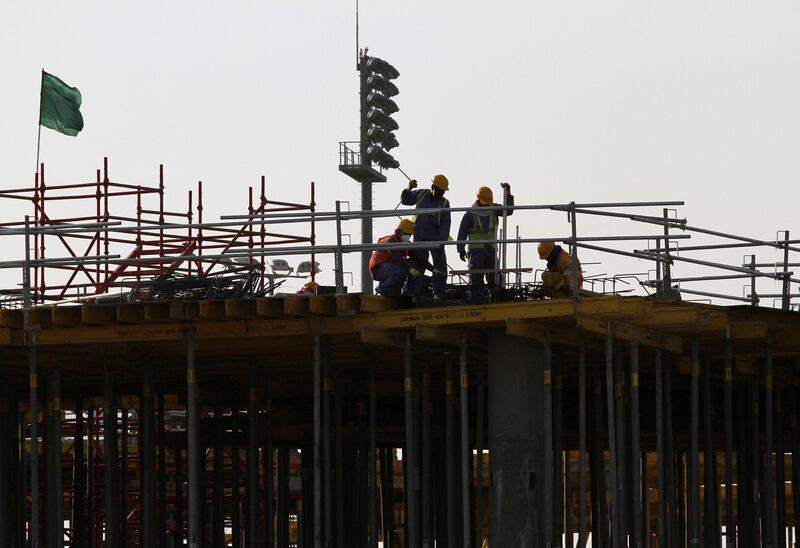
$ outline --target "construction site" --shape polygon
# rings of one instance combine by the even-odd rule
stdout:
[[[497,241],[497,285],[488,304],[472,304],[467,271],[449,270],[445,297],[434,299],[427,282],[418,296],[373,296],[369,277],[359,290],[345,283],[344,256],[381,249],[429,247],[432,243],[343,243],[344,226],[397,215],[396,210],[320,208],[311,182],[306,204],[267,197],[264,180],[244,194],[242,211],[211,221],[203,216],[202,183],[188,193],[188,202],[167,201],[162,166],[155,186],[116,182],[105,159],[93,182],[50,182],[41,164],[33,186],[0,191],[0,199],[23,201],[30,214],[2,223],[3,242],[20,249],[19,259],[0,263],[14,283],[3,289],[0,328],[2,395],[0,413],[0,546],[385,547],[591,547],[795,546],[800,477],[797,370],[800,348],[797,280],[793,276],[797,239],[762,240],[692,225],[680,215],[680,202],[526,204],[517,199],[515,212],[556,211],[568,219],[559,242],[584,261],[584,287],[562,298],[546,298],[530,247],[547,238],[517,233],[510,238],[505,214]],[[623,257],[646,262],[645,275],[591,275],[604,267],[585,258]],[[580,220],[599,215],[621,224],[620,234],[581,235]],[[283,283],[314,281],[323,265],[333,265],[335,284],[296,293]],[[743,262],[722,263],[708,254],[729,250]],[[363,171],[365,162],[344,159],[339,169]],[[744,287],[740,295],[716,289],[725,281]],[[336,238],[321,244],[316,235],[322,225]],[[758,263],[757,254],[783,257],[781,262]]]

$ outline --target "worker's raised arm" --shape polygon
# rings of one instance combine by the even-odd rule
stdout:
[[[401,203],[404,205],[416,205],[420,194],[424,190],[416,188],[417,184],[416,180],[411,180],[406,188],[402,191],[401,196]]]
[[[498,216],[502,216],[504,212],[508,216],[512,215],[514,210],[513,207],[515,204],[514,197],[510,191],[510,185],[507,183],[502,183],[501,186],[504,190],[504,193],[507,197],[506,204],[494,204],[497,205],[505,205],[509,206],[498,211]]]

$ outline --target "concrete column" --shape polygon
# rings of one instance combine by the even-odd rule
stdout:
[[[488,345],[489,367],[489,445],[492,480],[490,491],[490,538],[493,546],[517,546],[524,548],[539,546],[542,538],[542,522],[544,497],[550,495],[550,488],[543,483],[543,449],[542,444],[543,422],[542,403],[543,399],[544,349],[541,343],[506,335],[501,329],[490,332]]]

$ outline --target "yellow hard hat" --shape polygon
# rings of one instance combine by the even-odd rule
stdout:
[[[445,191],[449,190],[449,182],[446,176],[442,174],[437,174],[433,176],[431,181],[433,185],[440,189]]]
[[[414,233],[414,224],[411,220],[407,219],[401,219],[398,224],[396,228],[402,232],[406,234],[413,235]]]
[[[478,189],[478,191],[476,195],[480,204],[485,205],[491,205],[493,202],[493,192],[489,187],[483,186]]]
[[[319,284],[313,281],[309,281],[304,284],[304,288],[306,288],[310,290],[315,291],[319,288]]]
[[[544,241],[539,243],[538,248],[538,253],[541,260],[546,260],[555,247],[555,243],[552,241]]]

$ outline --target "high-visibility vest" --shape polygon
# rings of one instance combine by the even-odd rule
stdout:
[[[369,264],[369,269],[370,271],[379,264],[388,262],[393,263],[397,262],[392,256],[389,250],[385,249],[373,251]],[[397,235],[393,234],[379,238],[377,243],[381,244],[386,243],[392,243],[401,242],[401,239]]]
[[[431,194],[431,191],[427,189],[423,189],[419,192],[415,207],[418,209],[421,209],[421,204],[425,197]],[[449,201],[443,197],[441,207],[444,208],[449,208]],[[441,218],[442,212],[440,211],[437,216],[437,224],[441,224]],[[411,220],[416,223],[417,216],[416,214],[411,216]]]
[[[476,242],[468,244],[469,249],[481,249],[485,248],[487,244],[480,243],[481,240],[492,240],[496,239],[497,223],[497,216],[494,210],[489,210],[488,213],[489,220],[488,227],[484,228],[481,219],[482,215],[477,212],[473,211],[473,227],[468,230],[467,237],[470,242]],[[496,243],[488,244],[492,248],[496,248]]]

